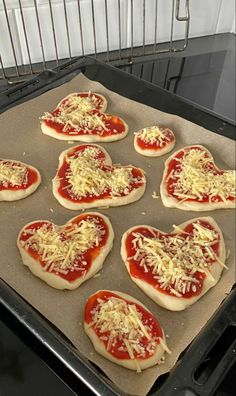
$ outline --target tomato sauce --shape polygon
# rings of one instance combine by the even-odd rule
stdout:
[[[84,275],[83,274],[86,270],[86,274],[91,267],[93,262],[99,255],[102,247],[106,244],[109,234],[109,230],[107,225],[104,221],[100,216],[88,215],[84,214],[77,217],[70,223],[77,223],[78,225],[81,221],[91,217],[99,221],[97,224],[104,231],[104,235],[102,235],[98,246],[92,247],[76,258],[76,262],[79,264],[82,260],[87,262],[87,264],[82,266],[83,267],[83,271],[74,271],[68,268],[68,274],[59,273],[56,269],[51,271],[51,272],[68,281],[72,282]],[[32,235],[28,234],[24,234],[24,230],[34,230],[36,231],[41,228],[44,224],[48,225],[48,229],[52,228],[52,223],[45,221],[37,221],[39,222],[32,223],[21,232],[20,239],[22,241],[26,241]],[[30,247],[29,247],[27,251],[32,258],[38,261],[43,268],[46,264],[42,259],[40,254]],[[59,232],[61,241],[65,240],[66,238],[64,231],[67,227],[67,224]],[[70,239],[70,237],[67,238]]]
[[[93,316],[91,312],[96,308],[98,304],[97,298],[104,300],[105,302],[112,297],[116,297],[127,302],[135,306],[138,312],[142,313],[142,323],[147,324],[151,329],[151,334],[153,338],[163,337],[163,333],[160,325],[156,318],[149,312],[140,305],[129,300],[121,297],[112,292],[108,291],[100,291],[95,294],[89,297],[85,307],[84,315],[84,319],[87,324],[90,324],[93,320]],[[120,351],[119,349],[123,344],[122,340],[116,339],[116,344],[110,348],[108,352],[118,359],[131,359],[128,352],[124,351]],[[110,333],[109,331],[101,333],[101,332],[97,326],[96,328],[94,324],[92,327],[94,331],[99,338],[105,336],[109,337]],[[148,345],[148,339],[142,336],[141,343],[144,348]],[[151,355],[146,349],[144,356],[138,356],[138,359],[147,359]],[[108,340],[101,340],[106,348],[107,349]],[[158,346],[159,343],[159,339],[154,340]],[[137,356],[137,352],[133,351],[135,357]]]
[[[127,262],[129,262],[129,266],[130,274],[137,279],[141,279],[151,285],[161,293],[169,295],[174,296],[168,288],[164,290],[160,286],[157,279],[153,277],[158,274],[152,274],[152,267],[147,266],[148,271],[145,273],[144,267],[140,266],[140,262],[137,260],[131,259]],[[136,250],[131,242],[136,238],[131,233],[139,233],[145,237],[153,239],[154,237],[153,233],[156,234],[156,238],[161,239],[168,237],[172,237],[176,235],[181,235],[174,233],[168,234],[162,233],[159,231],[152,229],[152,231],[147,227],[143,226],[132,230],[132,232],[128,234],[125,245],[126,247],[127,257],[132,257],[136,254]],[[194,283],[196,287],[196,291],[194,293],[191,289],[181,296],[184,298],[190,298],[200,294],[202,289],[204,280],[206,276],[204,273],[197,271],[192,276],[200,283]],[[182,230],[192,235],[194,227],[193,224],[189,224]],[[217,256],[219,256],[219,243],[218,241],[213,245],[211,247],[212,249]],[[213,230],[213,227],[209,223],[204,221],[200,221],[201,225],[208,228],[208,229]],[[181,237],[186,238],[189,236],[183,233],[182,232]],[[208,264],[212,264],[213,261],[209,261]],[[174,288],[175,289],[174,285],[170,285]]]

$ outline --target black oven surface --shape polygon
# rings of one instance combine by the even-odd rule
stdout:
[[[159,378],[151,390],[149,395],[164,396],[180,395],[187,396],[232,396],[235,392],[235,375],[231,374],[235,371],[236,359],[236,290],[232,290],[218,310],[191,345],[182,355],[178,363],[169,375],[165,375]],[[46,71],[31,80],[8,90],[0,95],[0,112],[21,102],[34,97],[71,79],[81,71],[89,78],[98,81],[110,89],[124,96],[166,112],[177,114],[214,132],[234,139],[235,128],[231,123],[203,110],[167,91],[117,69],[89,58],[75,59],[53,70]],[[35,351],[42,360],[78,395],[94,393],[98,395],[118,395],[119,393],[97,367],[79,357],[68,340],[43,317],[25,301],[13,290],[0,279],[0,319],[20,338]],[[0,395],[7,395],[1,392],[1,381],[0,384]],[[0,363],[0,380],[2,368]],[[73,394],[68,391],[65,395]],[[15,396],[12,392],[10,396]]]

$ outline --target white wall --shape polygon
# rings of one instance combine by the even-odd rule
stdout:
[[[234,0],[190,0],[190,13],[191,19],[189,36],[193,37],[228,32],[235,32],[235,5]],[[29,62],[21,15],[18,0],[6,0],[10,25],[18,64],[25,64]],[[42,61],[42,54],[33,0],[21,0],[30,53],[32,62]],[[55,59],[55,49],[49,9],[48,0],[37,0],[42,37],[46,60]],[[69,53],[67,39],[63,0],[52,0],[55,25],[55,31],[57,39],[57,46],[59,58],[68,57]],[[172,6],[172,0],[158,0],[157,18],[157,43],[170,41]],[[66,0],[69,23],[69,31],[72,55],[82,55],[77,0]],[[14,64],[14,59],[2,0],[0,0],[0,53],[5,68]],[[86,54],[94,52],[94,45],[92,23],[91,0],[80,0],[83,25],[84,48]],[[106,40],[105,15],[104,0],[94,0],[96,33],[97,39],[97,52],[106,51],[107,47]],[[118,49],[119,45],[118,24],[118,0],[107,0],[109,21],[109,49]],[[131,45],[131,15],[130,0],[120,0],[121,6],[121,47],[125,48]],[[143,0],[133,0],[134,6],[134,46],[142,45],[143,39],[142,22]],[[146,43],[154,43],[155,0],[146,0],[146,24],[145,35]],[[184,37],[184,22],[174,21],[174,39],[180,39]],[[185,14],[185,0],[181,0],[181,15]]]

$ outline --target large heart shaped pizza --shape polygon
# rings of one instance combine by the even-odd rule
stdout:
[[[71,219],[64,226],[58,226],[48,221],[42,220],[35,221],[24,226],[18,235],[17,244],[24,264],[29,267],[32,273],[56,289],[75,289],[88,279],[95,275],[101,269],[105,259],[112,247],[114,235],[111,224],[107,217],[95,212],[85,213]]]
[[[206,148],[200,145],[195,145],[182,148],[167,159],[160,189],[163,204],[168,207],[174,207],[185,210],[200,211],[205,211],[224,208],[234,208],[236,200],[235,189],[235,170],[222,170],[217,167],[211,154]]]
[[[165,352],[171,353],[166,345],[164,332],[159,322],[143,304],[129,295],[117,291],[101,290],[89,297],[85,307],[84,320],[84,325],[85,331],[91,340],[96,351],[109,360],[126,368],[140,372],[145,369],[155,365],[161,361],[164,357]]]
[[[54,111],[45,113],[41,119],[41,128],[43,133],[60,140],[68,140],[90,142],[95,142],[99,141],[108,142],[119,140],[125,137],[128,132],[128,126],[122,119],[114,115],[103,113],[106,110],[107,102],[103,95],[91,92],[79,92],[77,93],[73,93],[61,100]]]
[[[93,207],[114,206],[124,205],[138,200],[143,194],[145,190],[146,181],[143,171],[130,165],[128,166],[113,166],[111,159],[107,152],[101,146],[88,144],[83,144],[64,151],[61,154],[59,158],[59,165],[56,176],[53,180],[53,194],[60,204],[69,209],[76,210],[84,209]]]
[[[134,147],[137,152],[145,156],[154,157],[161,156],[169,152],[174,148],[175,144],[175,136],[173,132],[168,128],[161,127],[157,126],[153,126],[151,127],[147,127],[135,133],[134,142]]]
[[[8,159],[0,159],[0,201],[13,201],[22,199],[33,193],[38,187],[41,182],[41,178],[40,174],[36,168],[27,164],[23,163],[19,161]]]
[[[210,217],[203,217],[190,220],[178,226],[174,226],[174,232],[170,233],[165,233],[155,228],[145,225],[135,226],[126,231],[122,238],[121,254],[132,280],[152,299],[161,306],[170,310],[179,311],[194,303],[200,298],[212,287],[216,285],[220,278],[222,271],[225,266],[225,246],[222,233],[215,221]]]

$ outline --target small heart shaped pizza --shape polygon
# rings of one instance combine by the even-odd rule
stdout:
[[[107,217],[95,212],[85,213],[71,219],[64,226],[58,226],[46,220],[40,220],[29,223],[21,230],[18,236],[17,243],[23,262],[35,276],[39,277],[49,285],[57,289],[75,289],[88,279],[95,275],[102,267],[105,259],[112,247],[114,235],[111,224]]]
[[[194,303],[204,295],[210,288],[216,285],[220,278],[222,271],[225,266],[225,246],[222,233],[215,221],[210,217],[203,217],[190,220],[178,226],[174,226],[174,232],[167,234],[155,228],[145,225],[136,226],[129,229],[122,237],[121,254],[127,269],[133,281],[152,299],[161,306],[172,311],[178,311],[183,310]]]
[[[86,334],[88,335],[96,351],[109,360],[128,369],[140,372],[144,369],[151,367],[159,363],[161,359],[163,360],[165,352],[171,353],[166,344],[164,332],[159,322],[143,304],[129,295],[117,291],[101,290],[89,297],[85,307],[84,318],[84,326]]]
[[[27,164],[23,163],[19,161],[8,159],[0,159],[0,201],[13,201],[23,199],[31,194],[37,189],[41,182],[41,178],[40,174],[36,168]]]
[[[139,199],[144,194],[146,182],[143,171],[130,165],[128,166],[113,166],[111,159],[107,152],[101,146],[88,144],[83,144],[64,151],[61,154],[59,158],[59,165],[56,176],[53,180],[53,194],[62,206],[72,210],[77,210],[95,207],[114,206],[126,205]]]
[[[184,210],[201,211],[206,211],[224,208],[235,208],[236,197],[235,192],[235,170],[222,170],[217,167],[211,154],[206,148],[200,145],[185,147],[178,151],[168,158],[166,162],[160,189],[161,196],[163,203],[166,207],[173,207]]]
[[[147,127],[135,133],[134,142],[134,147],[137,152],[145,156],[154,157],[161,156],[169,152],[174,148],[175,144],[175,136],[173,132],[169,128],[165,128],[156,126]]]
[[[41,119],[41,128],[43,133],[60,140],[68,140],[90,142],[95,142],[99,141],[108,142],[119,140],[125,137],[128,132],[128,126],[122,119],[114,115],[104,113],[107,106],[107,102],[103,95],[90,92],[80,92],[71,94],[60,101],[55,110],[51,112],[46,112]]]

